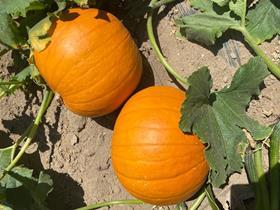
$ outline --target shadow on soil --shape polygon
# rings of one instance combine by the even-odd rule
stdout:
[[[46,173],[50,175],[53,181],[53,191],[49,195],[47,199],[48,207],[52,210],[69,210],[77,208],[85,205],[83,197],[84,196],[84,192],[81,186],[73,179],[72,179],[70,175],[66,173],[60,173],[51,169],[44,170],[43,166],[41,162],[39,151],[37,151],[31,154],[26,154],[22,160],[26,167],[34,169],[34,173],[35,177],[38,177],[40,171],[44,171]]]

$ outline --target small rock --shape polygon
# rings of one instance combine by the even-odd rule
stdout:
[[[82,184],[83,183],[83,179],[82,178],[78,178],[77,181],[78,183]]]
[[[72,146],[76,145],[78,142],[78,137],[74,134],[72,134],[70,140]]]
[[[231,52],[230,55],[232,59],[236,59],[237,58],[236,54]]]
[[[226,75],[225,77],[224,75],[223,80],[226,84],[227,83],[229,79]]]
[[[264,109],[262,109],[263,114],[268,117],[272,115],[273,111],[272,109],[268,110]]]
[[[55,167],[57,167],[61,169],[64,167],[64,163],[60,162],[57,162],[55,165]]]

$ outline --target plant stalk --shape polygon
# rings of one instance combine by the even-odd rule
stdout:
[[[196,200],[192,205],[189,209],[188,207],[188,210],[197,210],[205,198],[206,197],[206,193],[204,189],[202,192]]]
[[[260,143],[258,143],[256,147],[256,149],[254,155],[255,168],[258,182],[258,184],[257,184],[260,191],[260,194],[263,206],[263,209],[270,209],[270,204],[269,193],[267,187],[268,186],[267,183],[265,174],[263,166],[262,151],[262,144]]]
[[[160,61],[164,66],[169,73],[174,76],[177,81],[185,88],[187,88],[187,86],[189,86],[187,79],[184,78],[176,72],[176,70],[172,68],[163,55],[156,42],[153,30],[153,18],[154,10],[152,6],[151,7],[148,13],[147,22],[147,26],[146,24],[148,36],[152,47]],[[152,0],[150,4],[151,5],[155,5],[153,4],[157,3],[157,0]]]
[[[242,17],[241,15],[241,26],[244,27],[245,27],[246,23],[246,19],[247,7],[247,0],[243,0]]]
[[[44,95],[43,100],[37,115],[32,126],[32,127],[27,128],[30,129],[28,135],[27,133],[26,138],[27,138],[24,144],[21,148],[19,152],[11,162],[5,169],[3,174],[0,178],[0,180],[4,177],[6,173],[10,171],[17,163],[21,158],[32,141],[37,132],[38,127],[40,123],[42,117],[46,111],[52,100],[54,95],[52,91],[50,90],[46,90]]]
[[[260,190],[258,180],[259,182],[256,172],[255,168],[255,164],[253,152],[251,149],[245,154],[245,162],[246,172],[249,178],[250,182],[253,186],[254,191],[255,195],[255,210],[263,210],[262,199]]]
[[[275,125],[274,130],[271,137],[270,144],[269,156],[269,160],[270,186],[271,206],[271,210],[279,210],[280,204],[279,205],[280,183],[279,160],[280,140],[280,122],[278,122],[276,126]]]
[[[110,206],[115,205],[126,204],[131,205],[140,204],[144,204],[144,202],[139,200],[114,200],[116,201],[103,202],[94,204],[84,207],[82,207],[75,210],[89,210],[98,209],[98,208]]]
[[[182,202],[176,205],[174,210],[188,210],[188,208],[185,203],[186,202]]]
[[[273,62],[271,60],[258,45],[255,41],[253,37],[251,35],[246,29],[245,27],[233,27],[233,29],[240,31],[243,35],[246,41],[255,52],[257,55],[261,56],[268,67],[273,74],[279,79],[280,79],[280,67]]]

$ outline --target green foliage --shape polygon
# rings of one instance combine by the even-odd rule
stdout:
[[[266,40],[270,39],[275,35],[280,33],[280,2],[276,0],[263,0],[258,2],[255,8],[247,8],[246,1],[242,0],[191,0],[191,4],[194,8],[199,9],[202,13],[186,16],[181,18],[177,21],[180,28],[181,35],[190,39],[198,41],[208,45],[215,43],[216,38],[218,38],[228,29],[233,29],[243,31],[247,31],[254,37],[257,44],[259,44]]]
[[[0,43],[1,43],[15,49],[19,47],[24,41],[22,40],[24,40],[22,35],[18,29],[15,23],[10,16],[6,13],[1,13],[0,11]]]
[[[240,171],[243,165],[242,162],[243,153],[247,145],[247,141],[242,129],[248,130],[255,140],[262,140],[270,135],[272,129],[260,125],[255,121],[246,115],[246,108],[252,96],[259,94],[259,86],[265,77],[269,74],[266,67],[261,58],[253,58],[245,65],[241,67],[236,73],[230,85],[217,92],[211,92],[212,84],[212,80],[208,69],[205,67],[192,74],[189,78],[190,85],[187,98],[183,104],[182,109],[182,116],[180,124],[180,128],[185,132],[193,132],[197,134],[204,143],[208,144],[206,151],[206,157],[211,168],[210,181],[215,186],[220,186],[225,183],[228,176],[234,172]]]
[[[280,1],[278,0],[262,0],[257,4],[255,9],[249,11],[247,16],[248,22],[247,28],[249,32],[255,39],[258,44],[262,43],[263,41],[271,39],[275,34],[280,34]]]
[[[0,13],[4,13],[12,15],[14,17],[20,16],[25,17],[28,10],[40,9],[44,8],[42,2],[41,2],[38,0],[0,0],[0,4],[5,6],[1,6],[0,9]]]
[[[49,175],[45,174],[41,172],[38,178],[32,177],[32,170],[26,168],[20,167],[16,167],[6,175],[5,179],[1,180],[1,186],[5,186],[4,196],[5,194],[5,198],[4,205],[8,206],[14,210],[46,210],[48,209],[46,205],[45,201],[48,195],[52,190],[53,183]]]
[[[30,79],[32,71],[33,70],[32,65],[30,65],[25,68],[17,74],[14,76],[13,76],[8,80],[1,80],[0,78],[0,98],[5,95],[9,95],[13,93],[19,88],[20,88],[25,85],[28,80]]]
[[[211,185],[207,185],[205,189],[207,200],[208,198],[209,205],[210,205],[212,210],[220,210],[218,206],[218,204],[217,206],[215,199],[216,201]]]
[[[223,32],[233,26],[238,26],[238,22],[231,18],[228,12],[224,14],[219,16],[214,13],[201,13],[199,14],[195,14],[190,16],[186,16],[178,20],[177,19],[177,24],[180,28],[180,31],[181,35],[187,37],[187,38],[192,40],[196,40],[203,43],[207,45],[210,45],[215,43],[216,38],[222,36]]]
[[[89,0],[75,0],[73,1],[79,5],[79,6],[83,6],[87,5]]]
[[[51,18],[54,16],[47,16],[47,17],[43,19],[39,22],[30,30],[29,31],[29,41],[31,45],[32,49],[33,49],[40,52],[41,51],[44,49],[51,40],[51,37],[47,35],[50,28],[52,26],[52,22]]]
[[[213,7],[213,2],[212,2],[209,0],[202,1],[200,0],[190,0],[190,5],[194,8],[204,12],[209,11],[211,11]]]
[[[13,154],[15,147],[14,145],[6,148],[0,149],[0,177],[1,175],[0,184],[0,203],[2,204],[1,208],[7,209],[20,210],[47,210],[45,202],[47,195],[51,192],[53,183],[49,175],[45,174],[42,171],[37,179],[32,176],[33,170],[20,166],[15,166],[12,170],[8,172],[3,177],[4,170],[11,162],[13,158]]]

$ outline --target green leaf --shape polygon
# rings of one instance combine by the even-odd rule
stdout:
[[[255,9],[249,10],[247,17],[248,20],[247,29],[252,36],[254,37],[258,44],[259,44],[266,40],[270,39],[276,34],[280,34],[280,1],[278,0],[260,0],[257,5]]]
[[[12,207],[13,210],[47,210],[46,204],[45,202],[49,193],[52,191],[53,187],[52,188],[53,182],[49,175],[42,172],[40,172],[38,180],[32,176],[32,170],[23,167],[17,166],[6,174],[6,176],[2,179],[0,183],[0,187],[2,187],[3,191],[0,191],[0,197],[3,193],[2,199],[5,200],[5,205]]]
[[[0,12],[0,42],[5,45],[9,46],[12,48],[17,49],[24,41],[23,37],[18,29],[16,25],[12,19],[8,14]]]
[[[34,5],[37,1],[38,2],[41,4],[39,0],[0,0],[0,5],[2,5],[0,8],[0,13],[4,13],[13,15],[14,16],[21,16],[25,17],[28,10],[32,9],[32,6],[34,9]]]
[[[48,36],[48,32],[50,29],[52,25],[52,22],[51,17],[53,16],[47,16],[47,17],[38,22],[33,28],[29,30],[29,41],[33,49],[40,52],[41,51],[44,49],[51,40],[51,38],[52,37]]]
[[[213,9],[213,2],[210,0],[202,0],[204,1],[198,0],[191,0],[189,1],[191,6],[196,9],[200,9],[198,10],[205,12],[214,10]]]
[[[49,175],[45,174],[41,171],[38,179],[36,179],[32,177],[26,176],[21,172],[17,172],[13,170],[9,172],[9,175],[22,184],[22,185],[28,192],[28,193],[32,199],[33,202],[27,203],[26,202],[25,206],[30,208],[27,209],[36,210],[47,210],[46,204],[45,201],[49,193],[52,191],[53,187],[52,188],[53,182]]]
[[[37,186],[33,189],[37,197],[40,201],[45,201],[47,197],[47,196],[52,190],[53,182],[50,176],[49,175],[42,172],[41,171],[38,179],[38,183]]]
[[[73,1],[79,5],[79,6],[83,6],[88,5],[88,0],[75,0]]]
[[[16,188],[22,186],[22,183],[18,180],[10,176],[10,171],[8,175],[7,173],[4,178],[0,181],[1,186],[6,188],[7,189],[12,188]],[[31,178],[32,176],[33,170],[26,168],[18,166],[13,168],[11,173],[16,173],[22,175],[20,176]]]
[[[187,39],[194,40],[201,42],[207,45],[210,45],[215,43],[216,38],[219,38],[223,33],[224,32],[231,27],[240,25],[239,24],[239,22],[230,17],[229,12],[222,15],[219,15],[215,13],[211,12],[212,13],[202,13],[194,14],[189,16],[185,16],[176,21],[178,26],[180,27],[180,31],[181,35],[187,37]]]
[[[210,205],[212,210],[219,210],[219,208],[215,200],[216,200],[212,189],[211,185],[207,185],[207,187],[205,189],[206,196],[208,200],[209,205]]]
[[[193,132],[199,136],[202,142],[208,144],[205,154],[211,169],[210,177],[211,183],[215,186],[220,186],[224,184],[228,176],[234,172],[240,171],[243,165],[242,160],[245,148],[247,145],[247,140],[242,130],[244,128],[249,131],[255,140],[261,140],[269,136],[271,132],[271,128],[262,126],[246,115],[246,109],[253,95],[259,94],[259,85],[269,73],[266,66],[263,62],[261,58],[257,57],[251,59],[248,63],[240,67],[234,76],[230,86],[223,89],[217,92],[211,92],[212,84],[212,80],[208,69],[205,67],[192,74],[189,79],[190,85],[187,98],[183,104],[182,109],[182,117],[180,123],[180,128],[185,132]]]
[[[40,51],[44,50],[51,40],[51,34],[49,34],[49,32],[53,23],[57,18],[62,10],[64,10],[66,6],[66,2],[64,1],[58,1],[60,2],[56,2],[58,7],[58,8],[55,12],[48,14],[49,15],[40,21],[30,29],[28,33],[29,39],[29,44],[30,42],[32,48],[35,50],[40,52]]]
[[[8,95],[13,93],[18,89],[22,87],[28,80],[31,76],[31,74],[33,70],[33,65],[31,64],[32,65],[28,66],[21,71],[10,79],[9,81],[4,81],[0,79],[0,94],[0,98],[5,95]],[[2,85],[1,83],[9,83],[9,82],[14,84],[6,85]]]
[[[27,79],[30,78],[32,70],[32,66],[33,66],[32,64],[28,66],[21,71],[13,77],[12,78],[13,81],[23,82]]]
[[[245,8],[247,8],[243,6],[247,3],[246,2],[245,0],[233,0],[229,2],[229,6],[231,11],[232,11],[237,15],[240,17],[244,16],[245,13],[246,15],[246,11],[244,11]]]
[[[228,4],[230,0],[211,0],[216,3],[220,6],[224,6]]]
[[[12,157],[12,153],[14,146],[9,146],[11,147],[8,147],[0,149],[0,177],[1,175],[2,174],[4,169],[10,164]]]

